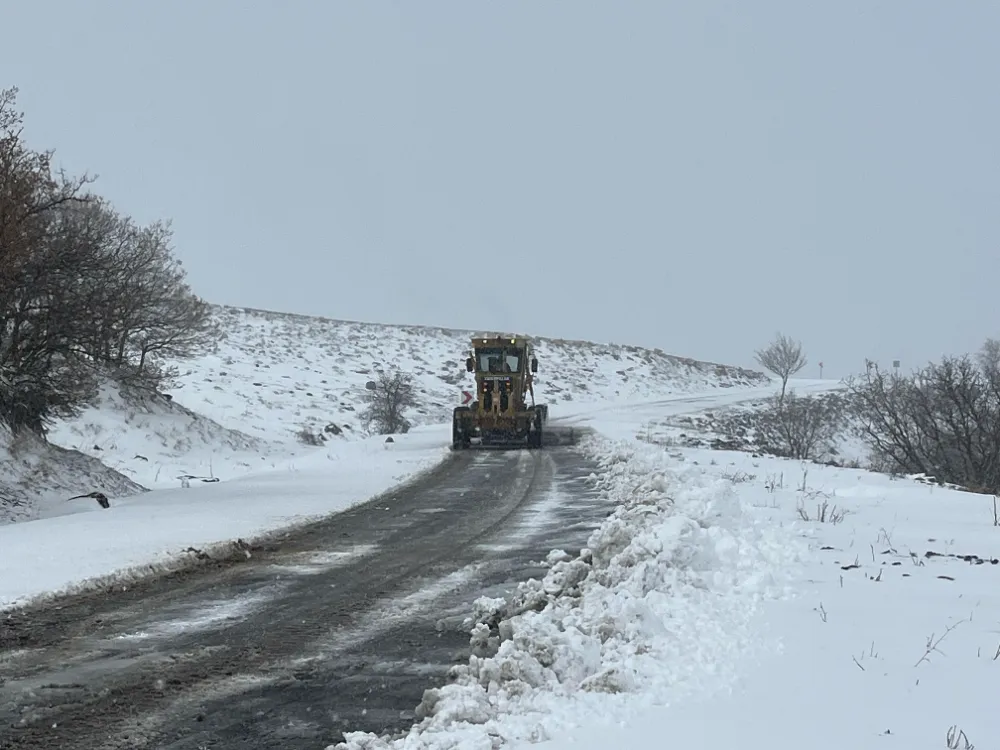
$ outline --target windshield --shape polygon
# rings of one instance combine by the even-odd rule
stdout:
[[[502,373],[516,373],[520,371],[521,353],[519,349],[484,348],[476,350],[477,368],[479,372]]]

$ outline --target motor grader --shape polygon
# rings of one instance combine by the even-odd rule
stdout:
[[[458,406],[453,412],[453,449],[459,450],[474,447],[519,448],[537,449],[543,446],[543,429],[548,417],[547,405],[534,404],[533,377],[539,367],[529,338],[512,335],[480,335],[471,339],[471,352],[466,361],[466,371],[475,374],[475,390],[471,403]]]

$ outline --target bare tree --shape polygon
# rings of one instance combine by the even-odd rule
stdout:
[[[131,369],[136,379],[146,385],[158,387],[176,372],[164,364],[166,359],[189,359],[206,351],[217,342],[221,334],[213,319],[210,306],[193,292],[186,280],[186,274],[180,261],[174,256],[169,243],[172,235],[168,224],[157,223],[138,231],[130,251],[130,261],[114,278],[117,311],[114,320],[116,337],[114,354],[116,363],[121,370]]]
[[[987,376],[994,375],[1000,371],[1000,340],[992,338],[988,338],[984,343],[978,353],[977,358],[979,366]]]
[[[14,273],[36,253],[40,244],[50,236],[53,212],[60,207],[87,201],[91,198],[82,194],[83,187],[91,181],[90,177],[70,178],[62,171],[52,171],[52,152],[38,152],[28,149],[22,138],[23,114],[16,109],[16,87],[0,91],[0,289],[10,289]]]
[[[366,405],[361,415],[371,429],[373,425],[379,434],[394,434],[407,432],[411,426],[404,414],[406,409],[416,405],[416,395],[411,375],[396,370],[380,373],[375,381],[370,382],[366,398]]]
[[[75,303],[80,278],[86,274],[92,258],[87,254],[85,232],[74,212],[93,198],[82,191],[88,178],[73,179],[51,169],[52,153],[30,151],[21,138],[22,115],[14,109],[16,88],[0,93],[0,418],[16,431],[24,427],[41,432],[49,419],[75,414],[93,394],[93,381],[75,346],[87,324],[81,309]]]
[[[803,353],[801,344],[780,333],[778,333],[773,341],[765,349],[755,351],[756,360],[761,366],[781,379],[781,386],[780,400],[784,400],[788,381],[790,377],[804,368],[807,363],[807,359]]]
[[[90,335],[84,344],[89,357],[112,368],[111,372],[119,381],[154,389],[161,388],[177,370],[164,364],[165,359],[184,359],[202,353],[218,340],[220,333],[212,318],[210,307],[193,293],[186,281],[186,275],[170,246],[172,235],[169,224],[157,222],[142,228],[103,203],[89,208],[90,217],[100,232],[97,251],[99,264],[89,281],[85,295],[91,327]]]
[[[874,456],[883,470],[906,474],[926,474],[940,481],[991,492],[1000,492],[1000,372],[988,355],[990,348],[986,347],[987,357],[946,357],[908,376],[884,373],[875,363],[868,363],[865,376],[849,385],[860,401],[863,435],[872,447]]]
[[[87,216],[97,228],[96,251],[98,262],[92,273],[82,281],[82,295],[92,324],[89,338],[81,344],[93,361],[115,368],[124,368],[129,362],[131,353],[129,348],[134,318],[146,303],[143,286],[140,282],[141,274],[153,262],[141,238],[141,230],[131,219],[121,216],[109,205],[102,200],[88,206]]]
[[[179,262],[172,254],[170,226],[159,222],[142,228],[84,189],[91,178],[71,178],[52,168],[52,152],[33,151],[22,139],[23,115],[15,109],[16,88],[0,92],[0,419],[16,431],[25,427],[42,435],[52,419],[76,415],[95,395],[98,378],[107,365],[148,385],[158,386],[167,372],[162,366],[163,359],[188,357],[214,342],[216,334],[207,305],[192,293]]]

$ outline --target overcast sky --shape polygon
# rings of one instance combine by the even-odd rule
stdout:
[[[910,367],[946,352],[967,352],[1000,331],[1000,153],[1000,4],[984,2],[631,2],[518,2],[240,1],[35,0],[4,5],[0,86],[17,85],[32,147],[54,148],[61,165],[100,176],[95,188],[142,222],[168,217],[195,291],[213,302],[361,320],[495,329],[659,347],[680,355],[741,364],[778,329],[802,340],[813,362],[825,361],[827,376],[857,371],[865,356]]]

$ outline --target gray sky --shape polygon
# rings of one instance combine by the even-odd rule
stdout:
[[[211,301],[352,319],[487,328],[660,347],[672,353],[738,364],[752,363],[752,351],[779,329],[802,340],[813,362],[824,360],[828,377],[858,370],[865,356],[915,365],[946,352],[967,352],[998,331],[1000,124],[1000,4],[983,2],[625,2],[402,2],[179,0],[168,2],[35,0],[4,6],[0,86],[18,85],[32,146],[50,148],[70,171],[97,173],[97,189],[139,220],[173,219],[177,248],[197,292]]]

